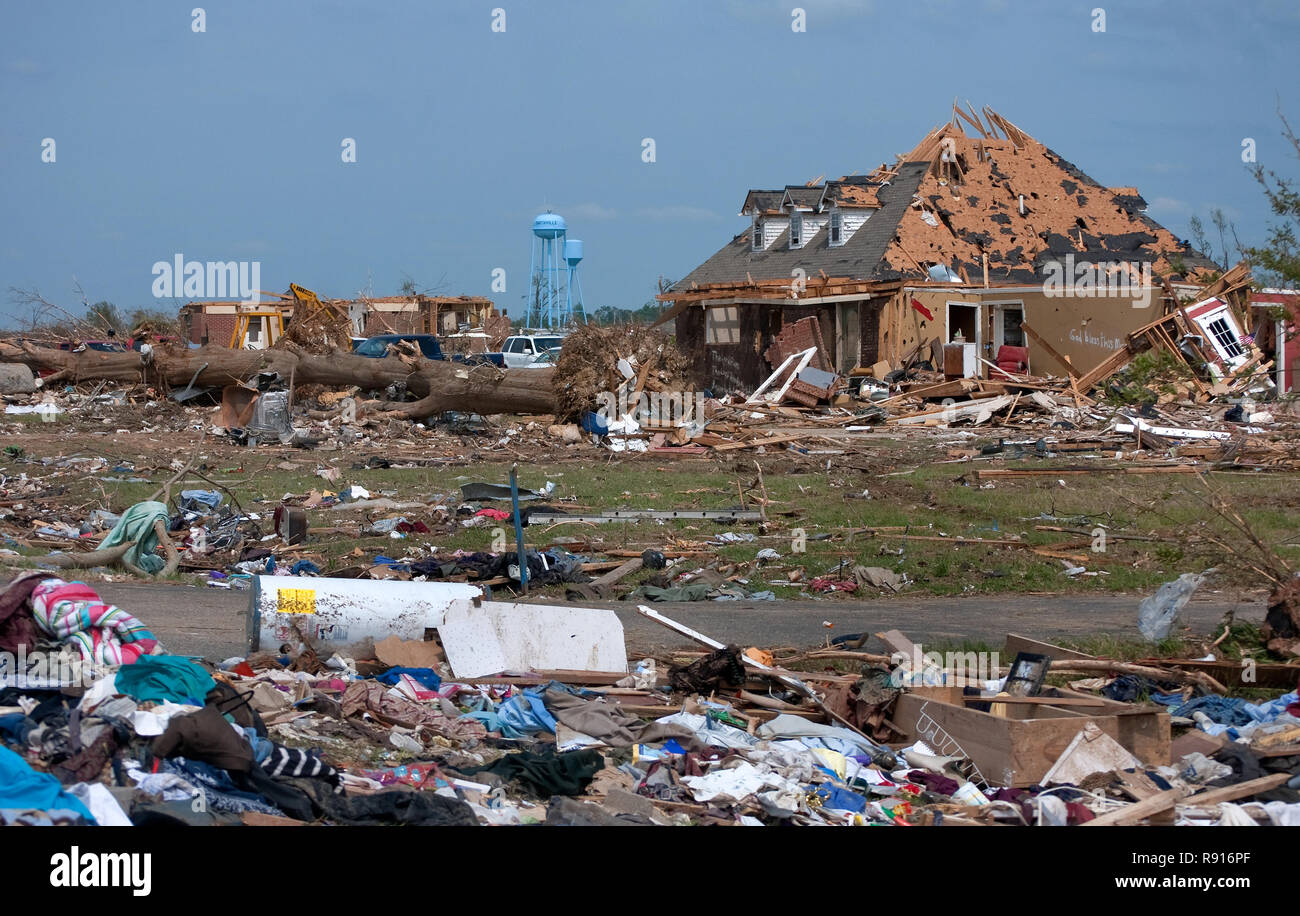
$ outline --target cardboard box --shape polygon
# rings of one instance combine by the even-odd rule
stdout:
[[[1170,762],[1171,725],[1167,709],[1102,700],[1102,707],[1062,707],[1047,705],[1008,705],[1005,718],[964,706],[961,687],[921,687],[901,695],[892,719],[912,740],[922,740],[940,755],[970,757],[988,785],[1023,787],[1037,784],[1089,720],[1149,766],[1165,765]],[[1046,695],[1079,698],[1087,695],[1064,689],[1048,688]]]

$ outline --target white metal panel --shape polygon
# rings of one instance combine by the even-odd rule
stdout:
[[[615,612],[607,609],[498,602],[455,600],[448,608],[437,630],[455,677],[481,677],[509,671],[568,669],[593,671],[626,672],[627,664],[623,627]]]

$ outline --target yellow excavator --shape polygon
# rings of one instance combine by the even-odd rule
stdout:
[[[233,349],[264,349],[275,345],[286,334],[283,305],[241,305],[237,306],[236,323],[229,346]],[[330,326],[337,324],[337,316],[312,290],[290,283],[290,291],[294,300],[293,323],[308,327],[321,323]]]

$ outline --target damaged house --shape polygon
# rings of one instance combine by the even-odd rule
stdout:
[[[481,352],[491,349],[509,334],[509,318],[497,311],[491,299],[471,296],[432,296],[416,295],[323,300],[324,304],[347,316],[351,336],[359,338],[388,334],[435,334],[445,339],[451,352]],[[239,343],[240,348],[257,349],[274,344],[279,324],[286,327],[292,322],[297,301],[291,291],[283,294],[263,293],[264,300],[255,306],[232,300],[191,302],[180,308],[180,321],[189,340],[196,344],[236,345],[237,332],[243,339]],[[239,323],[240,314],[253,319]]]
[[[951,121],[933,130],[910,152],[865,174],[747,193],[740,211],[751,225],[658,298],[672,304],[659,321],[675,320],[677,339],[699,383],[719,394],[752,391],[789,355],[815,347],[814,367],[841,373],[888,370],[918,357],[953,375],[985,377],[1001,366],[1040,375],[1083,375],[1122,349],[1127,336],[1161,318],[1177,296],[1194,290],[1221,268],[1146,215],[1146,203],[1135,187],[1106,187],[987,107],[980,113],[955,108]]]

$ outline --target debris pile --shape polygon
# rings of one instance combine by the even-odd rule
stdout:
[[[896,630],[876,635],[892,655],[827,647],[798,652],[726,645],[643,606],[639,611],[700,648],[669,653],[668,659],[627,657],[617,617],[605,610],[495,604],[460,585],[394,583],[304,589],[261,577],[250,597],[250,652],[215,663],[169,653],[140,620],[100,600],[91,587],[35,572],[0,592],[0,646],[11,661],[0,676],[0,824],[192,825],[317,823],[343,825],[924,825],[1235,824],[1300,822],[1300,704],[1294,691],[1258,704],[1220,695],[1214,680],[1176,660],[1145,666],[1019,651],[1009,669],[963,671],[934,662]],[[1046,685],[1049,675],[1083,671],[1092,676],[1065,686]],[[857,674],[830,667],[832,661],[857,663]],[[1193,727],[1171,744],[1171,725]],[[599,666],[586,671],[571,664],[583,658]]]

